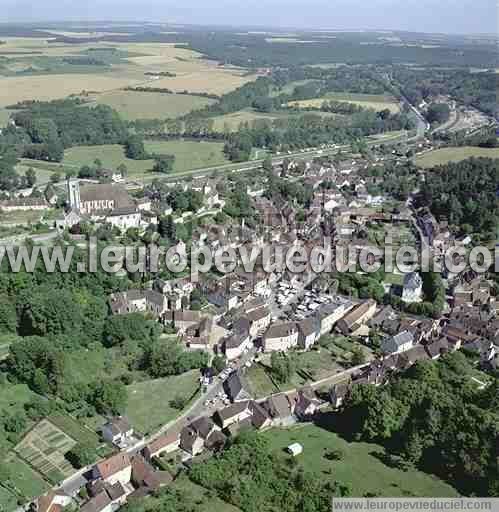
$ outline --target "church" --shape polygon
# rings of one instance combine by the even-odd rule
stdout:
[[[71,212],[58,227],[70,227],[78,222],[82,218],[87,218],[92,221],[97,222],[104,222],[117,227],[123,231],[133,227],[140,227],[141,221],[141,213],[134,201],[122,186],[114,184],[86,184],[80,187],[80,180],[71,177],[67,182],[67,196]],[[66,225],[65,219],[70,220],[71,225]]]

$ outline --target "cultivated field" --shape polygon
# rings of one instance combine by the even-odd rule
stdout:
[[[64,74],[6,77],[0,78],[0,107],[14,104],[21,101],[30,99],[46,101],[65,97],[72,94],[80,94],[84,91],[97,91],[99,92],[108,91],[139,83],[138,79],[133,79],[122,77],[109,73],[103,73],[102,75],[92,74]]]
[[[256,75],[252,75],[246,76],[244,71],[237,71],[232,69],[214,68],[206,66],[198,70],[171,78],[163,78],[154,82],[154,87],[167,88],[176,92],[182,91],[186,90],[190,92],[203,93],[203,92],[220,95],[224,94],[240,87],[246,83],[256,79]]]
[[[59,43],[49,45],[46,38],[1,38],[7,42],[0,49],[0,107],[28,99],[49,100],[66,97],[71,94],[94,92],[98,93],[116,91],[127,86],[142,85],[166,88],[176,91],[206,92],[216,94],[223,94],[255,79],[256,75],[244,76],[246,71],[236,68],[221,67],[215,62],[202,59],[202,55],[186,48],[176,48],[174,44],[156,43],[96,43],[73,45]],[[105,65],[73,65],[63,58],[89,56],[104,60]],[[173,72],[177,77],[156,79],[144,73],[165,72]]]
[[[399,105],[395,98],[389,96],[347,93],[328,93],[325,97],[306,100],[288,102],[290,106],[296,106],[300,108],[315,107],[321,107],[324,101],[331,100],[352,103],[367,109],[373,109],[377,111],[388,109],[393,113],[396,113],[400,111]]]
[[[194,370],[182,375],[137,383],[127,387],[128,391],[128,403],[126,414],[133,426],[138,430],[145,434],[149,433],[172,420],[181,413],[170,406],[170,401],[179,395],[186,398],[190,398],[195,393],[199,386],[198,377],[200,371]]]
[[[457,162],[472,157],[478,157],[499,158],[499,148],[484,148],[463,146],[463,147],[444,148],[429,152],[415,159],[417,165],[424,168],[429,168],[445,164],[451,162]]]
[[[145,150],[151,153],[166,154],[171,154],[175,155],[174,172],[180,172],[208,167],[211,167],[228,163],[223,151],[224,144],[217,142],[203,142],[184,140],[173,140],[169,141],[145,141]]]
[[[33,467],[52,482],[57,483],[73,473],[73,469],[70,463],[63,456],[78,442],[47,420],[42,420],[36,427],[31,430],[15,448],[16,452]]]
[[[180,95],[146,92],[120,91],[114,91],[96,96],[96,102],[100,104],[105,104],[115,109],[126,120],[175,118],[182,116],[194,110],[200,109],[215,102],[211,99],[187,95]]]
[[[381,460],[384,454],[384,450],[381,446],[371,443],[347,442],[336,434],[312,424],[307,424],[288,429],[272,429],[263,434],[271,443],[276,452],[282,452],[286,447],[295,442],[300,443],[304,449],[302,454],[295,459],[304,466],[305,470],[315,473],[319,479],[323,472],[331,473],[337,481],[350,486],[352,496],[363,496],[369,493],[386,497],[414,496],[425,497],[454,497],[458,495],[455,489],[437,478],[413,469],[405,471],[385,465]],[[329,460],[324,455],[334,450],[339,450],[342,454],[341,460]]]

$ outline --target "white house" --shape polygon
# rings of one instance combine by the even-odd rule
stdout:
[[[320,334],[321,336],[325,334],[330,333],[335,324],[353,307],[353,304],[345,301],[346,302],[328,304],[324,305],[319,311],[318,316],[320,324]]]
[[[299,333],[296,324],[293,322],[288,322],[286,323],[272,324],[264,335],[263,344],[264,350],[265,352],[280,351],[286,351],[297,346]]]
[[[250,311],[247,313],[247,317],[250,322],[250,335],[253,339],[266,330],[270,324],[271,320],[271,313],[268,307],[264,306]]]
[[[414,343],[414,336],[412,332],[406,330],[394,336],[386,338],[382,341],[381,346],[383,353],[388,354],[400,353],[410,349]]]
[[[422,286],[423,284],[421,276],[416,272],[405,274],[404,279],[402,295],[402,300],[407,303],[416,302],[421,301],[422,295]]]
[[[110,420],[102,426],[102,435],[105,440],[119,447],[125,445],[127,440],[133,436],[134,430],[126,418],[122,417],[117,417]]]
[[[230,360],[236,359],[240,357],[247,349],[251,348],[252,345],[250,336],[248,332],[239,332],[241,333],[236,333],[226,339],[223,344],[226,357]]]

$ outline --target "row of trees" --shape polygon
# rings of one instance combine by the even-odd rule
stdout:
[[[252,147],[268,148],[274,151],[296,150],[306,147],[315,147],[327,143],[348,144],[363,137],[389,131],[411,129],[413,123],[405,113],[395,114],[386,116],[384,112],[378,113],[367,110],[345,118],[324,117],[311,113],[295,117],[279,118],[269,122],[264,122],[228,135],[226,140],[225,151],[228,157],[235,161],[240,161],[247,158]]]

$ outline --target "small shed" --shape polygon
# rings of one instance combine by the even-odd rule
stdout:
[[[299,455],[303,452],[303,448],[301,444],[297,443],[290,444],[287,448],[288,453],[295,457]]]

